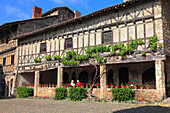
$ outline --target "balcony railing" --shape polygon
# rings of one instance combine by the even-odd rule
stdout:
[[[4,45],[0,45],[0,53],[4,52],[16,47],[16,41],[13,41],[9,43]]]

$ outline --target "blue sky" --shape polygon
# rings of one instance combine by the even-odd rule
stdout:
[[[55,7],[66,6],[72,10],[74,11],[75,10],[80,11],[82,15],[85,15],[93,12],[97,10],[123,2],[123,0],[0,0],[0,25],[4,24],[5,23],[11,22],[19,20],[23,20],[32,18],[32,7],[35,6],[42,8],[43,13]]]

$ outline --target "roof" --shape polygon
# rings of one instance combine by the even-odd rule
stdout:
[[[55,11],[59,9],[65,8],[72,12],[73,14],[74,12],[67,7],[66,6],[64,7],[56,7],[42,14],[42,18],[43,17],[49,14],[54,12]]]
[[[126,5],[131,5],[139,1],[142,1],[140,0],[131,0],[126,2],[125,2],[115,5],[101,9],[92,13],[88,14],[87,15],[72,19],[71,19],[67,21],[63,22],[53,25],[43,28],[39,30],[28,33],[21,35],[18,36],[13,38],[13,39],[17,39],[22,38],[24,37],[33,35],[39,33],[43,32],[47,30],[62,26],[67,25],[71,23],[72,23],[85,19],[96,16],[102,13],[113,10],[123,7],[128,6]]]

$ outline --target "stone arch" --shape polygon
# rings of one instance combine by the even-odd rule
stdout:
[[[89,76],[88,72],[84,71],[83,71],[79,74],[79,78],[80,82],[84,83],[88,83],[88,80]]]
[[[76,81],[76,73],[74,71],[72,74],[72,81],[73,79],[75,83]]]
[[[110,69],[107,73],[107,84],[113,83],[114,85],[114,73],[112,69]]]
[[[151,67],[153,68],[150,68],[144,71],[142,75],[142,83],[144,84],[153,83],[151,84],[155,83],[155,79],[156,81],[155,76],[155,67]]]
[[[68,76],[69,76],[67,72],[64,72],[63,77],[63,83],[69,83]]]
[[[119,69],[119,84],[124,83],[130,82],[129,81],[129,75],[128,68],[127,67],[123,67]]]

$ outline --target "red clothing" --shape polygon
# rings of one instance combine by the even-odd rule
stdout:
[[[76,85],[80,87],[81,87],[81,82],[77,82],[77,84]]]

